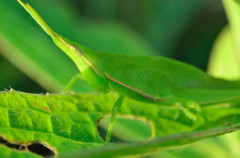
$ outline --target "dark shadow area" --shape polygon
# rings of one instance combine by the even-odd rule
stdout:
[[[33,153],[37,154],[44,157],[51,157],[55,156],[55,154],[54,150],[49,147],[46,145],[42,143],[38,142],[34,142],[29,144],[19,143],[12,143],[2,137],[0,137],[0,144],[4,145],[12,149],[15,149],[21,151],[29,151]]]
[[[1,52],[0,53],[0,72],[3,72],[1,73],[0,84],[0,91],[8,89],[9,91],[10,87],[18,91],[28,92],[35,93],[46,93],[46,90],[45,90],[38,84],[32,79],[30,78],[21,71],[6,59],[5,58],[1,56]],[[1,47],[0,50],[1,51]]]
[[[24,144],[19,144],[11,143],[4,139],[5,138],[0,137],[0,144],[2,144],[10,148],[16,149],[19,150],[25,150],[26,149],[26,145]]]
[[[53,157],[55,154],[53,150],[44,144],[37,142],[38,143],[33,143],[29,145],[28,146],[28,150],[36,154],[46,157]]]

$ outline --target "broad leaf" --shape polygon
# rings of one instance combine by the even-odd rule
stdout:
[[[0,144],[0,157],[19,158],[41,158],[41,156],[39,156],[33,153],[28,152],[23,150],[24,151],[20,151],[13,149],[9,148],[4,145]]]
[[[90,158],[94,157],[95,158],[100,158],[104,157],[107,158],[125,156],[129,157],[127,156],[145,155],[151,153],[153,153],[160,150],[164,150],[183,145],[191,143],[202,139],[205,138],[216,136],[229,133],[240,129],[240,125],[236,125],[238,126],[233,126],[231,127],[212,130],[208,130],[203,132],[185,133],[181,134],[167,136],[149,141],[150,142],[139,143],[124,145],[117,145],[119,146],[100,148],[102,149],[88,151],[77,154],[67,154],[69,155],[64,154],[62,157],[68,156],[69,157],[73,157]]]
[[[235,50],[234,39],[228,27],[225,27],[217,39],[214,45],[213,49],[209,63],[208,71],[212,76],[228,79],[239,79],[240,77],[240,67],[238,63],[238,54],[240,54],[236,51]]]
[[[114,94],[105,95],[97,94],[89,94],[61,95],[57,94],[37,95],[12,91],[10,92],[4,92],[0,93],[0,121],[0,136],[9,143],[20,145],[27,147],[32,144],[37,143],[47,147],[56,154],[81,151],[80,150],[104,146],[104,142],[99,133],[99,129],[97,129],[98,122],[101,118],[110,114],[112,106],[118,97]],[[200,117],[194,122],[190,120],[177,109],[139,102],[130,99],[126,99],[118,115],[119,121],[123,118],[133,120],[131,124],[123,123],[119,128],[119,124],[115,124],[114,128],[119,130],[114,132],[112,136],[123,142],[137,141],[138,143],[132,144],[126,143],[121,146],[109,145],[110,150],[102,150],[103,154],[114,151],[118,151],[121,147],[126,155],[130,154],[127,148],[134,148],[133,154],[140,150],[144,146],[150,143],[148,149],[142,151],[141,154],[145,154],[171,147],[176,147],[180,145],[187,144],[208,137],[226,133],[235,130],[238,122],[234,122],[230,128],[227,123],[232,121],[240,110],[237,105],[229,105],[225,106],[221,105],[213,107],[207,107],[203,109],[209,117],[214,126],[214,129],[207,130],[203,122]],[[150,137],[143,134],[130,126],[134,126],[139,129],[139,121],[136,120],[142,120],[144,126],[144,121],[151,124],[150,129],[152,133],[153,140],[149,142],[143,142]],[[118,132],[123,131],[128,127],[135,139],[131,139],[119,137]],[[199,133],[188,133],[177,135],[170,135],[190,131],[199,131],[203,131]],[[176,139],[181,140],[185,138],[190,138],[176,144]],[[149,127],[143,127],[142,130],[149,131]],[[165,136],[165,137],[154,139],[155,137]],[[137,123],[133,123],[134,119]],[[153,145],[154,142],[158,144]]]
[[[234,0],[223,0],[223,5],[224,3],[225,10],[227,14],[230,25],[230,29],[233,37],[234,39],[235,48],[238,53],[240,50],[240,19],[240,5],[238,1]],[[239,58],[240,56],[239,54],[238,54],[237,55]]]

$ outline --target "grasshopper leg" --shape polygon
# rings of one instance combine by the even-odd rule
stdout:
[[[123,95],[120,95],[118,99],[115,103],[112,109],[112,113],[110,121],[108,128],[108,130],[106,136],[106,144],[108,144],[110,142],[111,136],[112,131],[114,122],[116,115],[117,112],[122,104],[124,97]]]
[[[62,89],[62,93],[64,93],[68,92],[71,88],[76,82],[78,79],[83,80],[83,79],[80,73],[79,73],[75,75],[74,75],[63,90]]]
[[[199,104],[195,102],[191,102],[187,103],[187,106],[190,108],[192,108],[196,110],[200,115],[209,128],[214,126],[211,124],[213,123],[211,123],[206,115],[203,111]]]
[[[195,104],[194,107],[195,105],[194,109],[200,114],[202,118],[205,122],[209,128],[213,127],[212,123],[211,123],[206,115],[203,111],[201,107],[200,108],[199,104]]]
[[[194,121],[196,121],[197,118],[196,115],[189,111],[189,109],[194,109],[199,115],[200,113],[200,115],[208,127],[213,127],[211,123],[206,115],[203,111],[201,107],[197,103],[193,101],[188,101],[190,102],[182,103],[184,104],[178,103],[175,105],[183,112],[185,116]]]

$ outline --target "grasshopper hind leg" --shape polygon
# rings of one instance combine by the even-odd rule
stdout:
[[[76,82],[79,78],[79,80],[84,80],[81,74],[79,73],[75,75],[70,79],[70,80],[66,86],[62,91],[62,93],[67,93]]]
[[[111,135],[113,127],[114,122],[116,115],[117,112],[122,104],[124,97],[123,95],[120,95],[118,99],[115,103],[112,109],[112,113],[110,121],[108,128],[108,130],[106,136],[106,144],[110,143]]]

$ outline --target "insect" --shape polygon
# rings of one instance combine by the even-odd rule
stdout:
[[[215,78],[196,68],[190,65],[170,59],[162,57],[142,56],[134,56],[104,53],[96,51],[71,41],[54,32],[31,6],[18,0],[18,1],[43,29],[53,40],[56,45],[73,60],[80,71],[83,78],[98,92],[107,93],[113,91],[118,93],[119,97],[113,107],[111,119],[106,137],[106,142],[109,143],[111,138],[111,132],[113,127],[113,123],[117,112],[121,105],[125,96],[128,97],[145,102],[150,102],[159,105],[170,106],[174,106],[182,110],[185,115],[190,119],[195,120],[196,116],[188,110],[192,108],[196,110],[202,117],[207,124],[211,127],[211,124],[201,108],[201,106],[211,105],[226,102],[235,102],[240,101],[240,82],[236,81],[231,81]]]

